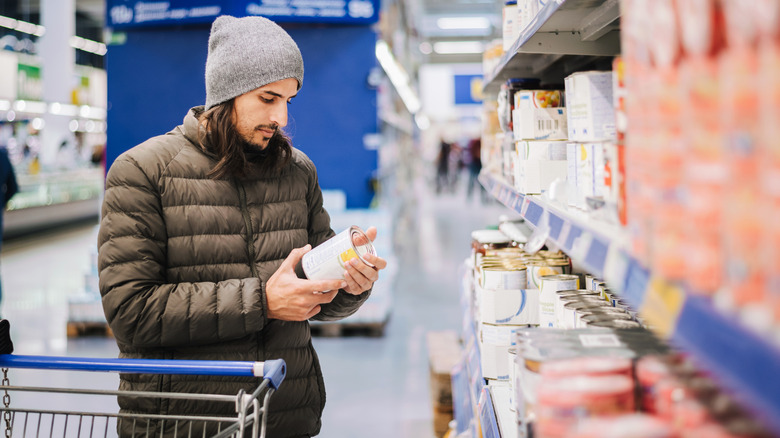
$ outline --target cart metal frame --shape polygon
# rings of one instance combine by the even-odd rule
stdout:
[[[5,437],[70,437],[117,436],[117,427],[125,421],[132,422],[132,436],[189,437],[206,435],[207,426],[215,425],[218,433],[208,435],[215,438],[232,437],[265,437],[269,400],[286,376],[286,363],[281,359],[258,362],[186,360],[110,359],[0,354],[0,368],[3,374],[1,389],[3,395],[2,420],[1,426],[5,431]],[[236,395],[62,388],[35,386],[12,386],[8,377],[8,368],[22,368],[40,370],[54,370],[162,374],[180,374],[214,376],[242,376],[263,378],[260,384],[251,394],[242,390]],[[164,415],[41,409],[34,407],[12,407],[11,396],[12,392],[30,392],[48,394],[64,394],[94,396],[112,396],[209,401],[217,403],[234,403],[236,415],[232,417],[194,415]],[[172,432],[165,432],[166,424],[169,429],[172,422]],[[197,422],[199,426],[193,428],[193,422]]]

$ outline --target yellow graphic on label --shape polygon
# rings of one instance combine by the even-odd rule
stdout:
[[[346,262],[350,260],[358,257],[354,249],[350,248],[339,255],[339,260],[342,267],[344,267]]]
[[[685,298],[685,294],[681,288],[662,279],[658,278],[653,278],[650,282],[644,301],[639,310],[646,323],[660,336],[664,338],[670,338],[676,326]]]

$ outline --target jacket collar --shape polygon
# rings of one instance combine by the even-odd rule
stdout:
[[[204,112],[204,106],[197,106],[190,109],[185,116],[182,124],[180,128],[183,134],[194,146],[205,154],[212,158],[216,158],[216,156],[211,150],[210,138],[205,129],[200,123],[197,117]]]

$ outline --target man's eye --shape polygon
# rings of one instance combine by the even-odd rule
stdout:
[[[273,102],[273,98],[268,98],[260,97],[261,100],[266,103],[271,103]]]

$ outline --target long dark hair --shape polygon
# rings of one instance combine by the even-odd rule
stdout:
[[[211,179],[220,179],[228,177],[245,177],[252,166],[256,166],[261,172],[266,173],[280,170],[288,163],[292,155],[292,148],[290,139],[279,128],[269,141],[268,146],[261,151],[255,146],[248,144],[239,134],[233,121],[234,107],[234,100],[232,99],[213,107],[197,116],[200,122],[205,122],[206,130],[200,130],[199,139],[201,146],[218,156],[218,162],[208,174]],[[210,141],[204,141],[207,134]]]

